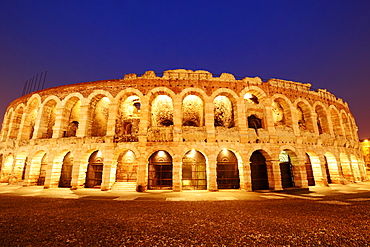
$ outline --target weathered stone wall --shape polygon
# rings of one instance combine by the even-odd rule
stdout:
[[[190,150],[198,151],[197,156],[206,160],[207,190],[216,190],[221,186],[217,156],[225,149],[236,155],[240,189],[252,190],[251,155],[257,151],[264,155],[270,189],[282,189],[281,161],[282,153],[287,154],[291,163],[295,187],[307,187],[309,183],[306,161],[308,156],[311,163],[315,184],[346,183],[367,179],[354,118],[345,102],[323,89],[311,92],[309,84],[273,79],[263,83],[260,78],[245,78],[237,81],[233,75],[225,73],[216,78],[206,71],[170,70],[158,76],[150,70],[141,76],[130,74],[121,79],[82,83],[46,89],[23,96],[10,104],[5,115],[0,138],[0,181],[28,185],[42,184],[46,187],[66,186],[76,189],[86,186],[86,176],[94,166],[99,177],[88,182],[106,190],[125,184],[145,190],[148,184],[149,157],[158,151],[165,151],[172,157],[171,188],[177,191],[190,186],[183,181],[183,159]],[[129,175],[123,175],[122,171],[134,171],[136,182],[132,180],[122,181]],[[98,151],[102,163],[91,163],[90,156]],[[122,161],[123,153],[129,161]]]

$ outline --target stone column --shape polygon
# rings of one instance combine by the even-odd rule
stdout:
[[[241,189],[248,191],[252,191],[252,187],[251,170],[251,162],[249,160],[244,163],[243,170],[244,183],[242,184],[241,182]]]
[[[216,157],[213,153],[212,156],[210,154],[208,161],[209,162],[207,171],[208,177],[207,182],[208,180],[208,186],[207,186],[209,191],[218,191],[217,180],[217,169],[216,171],[217,163]]]
[[[294,182],[295,186],[302,188],[308,188],[307,172],[306,171],[305,160],[303,159],[298,159],[298,164],[294,164],[293,168],[293,172]]]
[[[236,112],[237,110],[236,116],[237,114],[237,119],[236,124],[237,122],[237,127],[239,128],[240,142],[245,143],[249,142],[248,141],[248,134],[247,117],[246,110],[243,98],[241,98],[242,102],[238,101],[236,107]]]
[[[269,186],[271,190],[283,190],[282,185],[280,167],[280,161],[278,160],[273,160],[267,161],[266,159],[267,170],[268,174]]]
[[[64,108],[64,106],[61,106],[59,105],[56,110],[55,125],[54,123],[53,130],[53,134],[52,138],[62,138],[64,135],[64,131],[66,131],[66,126],[62,126],[66,123],[65,118],[65,116],[63,116]]]
[[[103,174],[101,188],[102,191],[106,191],[110,189],[114,182],[114,179],[112,182],[112,173],[113,161],[112,157],[114,155],[110,152],[105,152],[103,164]],[[112,155],[107,155],[110,154]]]
[[[141,155],[137,160],[138,167],[137,174],[137,185],[141,190],[141,192],[143,192],[147,190],[148,180],[148,162],[146,158]],[[146,152],[141,152],[141,154],[144,154]]]
[[[88,135],[88,131],[90,130],[91,119],[90,118],[89,105],[86,98],[81,100],[80,117],[80,121],[79,126],[76,132],[76,136],[79,137],[84,137]]]
[[[174,107],[173,118],[174,127],[173,132],[174,130],[173,137],[173,141],[176,142],[182,142],[182,100],[180,96],[179,95],[176,95],[176,96],[173,100]]]
[[[181,191],[182,187],[182,178],[181,180],[182,173],[181,169],[182,165],[181,159],[180,162],[178,159],[174,159],[173,161],[172,180],[172,190],[176,192],[177,192]]]
[[[44,106],[43,105],[39,111],[38,111],[34,127],[34,130],[33,135],[31,139],[35,139],[42,138],[42,133],[45,129],[45,126],[40,126],[42,121],[42,115]]]
[[[118,111],[118,102],[115,100],[113,100],[109,105],[109,111],[107,125],[107,129],[106,136],[111,136],[111,137],[115,135],[115,131],[117,115]]]
[[[147,141],[147,137],[148,127],[150,124],[151,119],[150,118],[150,108],[149,99],[147,96],[143,96],[140,100],[141,104],[140,117],[139,129],[138,138],[140,145],[145,146],[145,145]],[[140,163],[139,166],[140,168]]]
[[[217,141],[216,140],[216,136],[214,124],[214,105],[210,98],[209,100],[208,98],[203,100],[205,100],[204,104],[205,102],[205,125],[207,133],[207,141],[208,143]]]

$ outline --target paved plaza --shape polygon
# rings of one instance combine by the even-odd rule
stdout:
[[[307,190],[295,190],[280,192],[261,192],[227,191],[214,192],[200,191],[180,192],[152,191],[143,193],[86,189],[77,190],[61,189],[42,189],[42,187],[28,187],[0,185],[0,246],[370,246],[370,181],[347,185],[330,185],[330,187],[311,187]]]

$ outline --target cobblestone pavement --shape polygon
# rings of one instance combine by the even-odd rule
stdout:
[[[207,192],[203,191],[191,192],[154,192],[142,193],[110,191],[105,192],[84,189],[73,191],[66,189],[44,190],[38,187],[0,186],[0,246],[243,246],[247,245],[254,246],[370,246],[370,182],[364,182],[350,185],[332,185],[328,187],[310,187],[309,191],[262,192],[264,193],[235,191]]]

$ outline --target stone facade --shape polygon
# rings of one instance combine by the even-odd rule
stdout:
[[[274,79],[264,82],[259,78],[244,78],[237,81],[233,75],[225,73],[217,77],[206,71],[194,71],[180,69],[165,71],[160,77],[151,70],[142,75],[128,74],[122,79],[82,83],[51,88],[31,93],[15,100],[9,105],[4,118],[0,138],[0,182],[28,186],[39,185],[45,188],[66,187],[73,189],[90,188],[144,191],[148,189],[167,189],[175,191],[192,190],[242,189],[247,191],[258,190],[280,190],[292,187],[306,188],[310,185],[327,185],[331,183],[348,183],[367,180],[366,172],[354,118],[345,102],[323,89],[312,92],[310,84]]]

